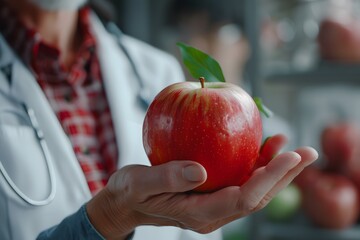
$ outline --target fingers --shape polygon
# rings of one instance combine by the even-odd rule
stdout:
[[[220,194],[217,198],[228,199],[233,199],[237,202],[223,200],[220,209],[216,213],[225,217],[217,222],[217,224],[225,224],[236,219],[247,215],[264,207],[278,192],[284,188],[307,166],[314,162],[318,158],[318,153],[313,148],[307,147],[302,147],[293,152],[288,152],[281,154],[273,159],[267,166],[257,169],[248,181],[241,188],[237,189],[234,187],[227,188],[213,194]],[[215,206],[214,202],[211,207]]]
[[[267,165],[256,170],[247,182],[242,187],[228,187],[213,193],[205,194],[177,194],[181,192],[187,192],[202,184],[206,179],[206,171],[200,164],[190,161],[174,161],[161,165],[152,167],[138,166],[129,167],[127,171],[123,174],[123,180],[120,184],[125,184],[133,194],[131,199],[137,201],[136,211],[140,212],[149,217],[146,221],[141,221],[145,224],[169,225],[193,229],[196,231],[206,232],[217,228],[226,223],[239,217],[245,216],[265,206],[275,194],[289,184],[296,175],[300,173],[302,169],[313,162],[318,156],[316,150],[306,147],[300,148],[294,152],[288,152],[278,155]]]
[[[241,188],[241,194],[246,197],[240,198],[240,204],[243,209],[252,209],[256,208],[259,204],[270,191],[282,178],[288,174],[288,172],[298,165],[301,160],[301,156],[297,153],[293,152],[286,152],[275,157],[267,166],[257,169],[250,178]]]
[[[288,173],[279,180],[274,186],[264,197],[255,208],[254,211],[256,211],[263,208],[274,196],[292,182],[295,177],[307,166],[314,162],[318,157],[318,154],[316,150],[310,147],[304,147],[297,149],[295,152],[299,154],[301,156],[301,160],[299,164],[288,172]]]
[[[314,162],[318,157],[318,153],[314,148],[310,147],[301,147],[294,151],[296,152],[300,155],[302,159],[301,163],[302,164],[298,166],[301,166],[305,167],[307,166]]]
[[[314,162],[318,158],[318,153],[312,148],[308,147],[298,148],[295,152],[289,152],[281,154],[273,159],[267,166],[257,169],[249,180],[240,188],[232,187],[226,188],[213,194],[211,201],[204,201],[202,207],[205,209],[214,209],[212,218],[215,220],[219,216],[224,216],[216,221],[212,227],[217,227],[249,214],[262,208],[281,190],[287,186],[304,168]],[[222,198],[221,205],[217,206],[216,207],[217,201]]]
[[[190,161],[172,161],[165,164],[151,167],[146,167],[142,166],[131,170],[125,179],[126,183],[133,193],[140,197],[147,197],[163,193],[170,193],[185,192],[191,190],[205,182],[207,177],[206,170],[198,163]]]
[[[258,206],[260,202],[273,187],[292,169],[300,162],[300,155],[294,152],[288,152],[279,155],[270,162],[268,166],[257,169],[247,182],[241,187],[228,187],[209,195],[203,195],[197,196],[197,200],[193,202],[195,206],[198,202],[202,202],[200,206],[194,207],[191,203],[187,205],[196,210],[196,214],[206,214],[205,219],[211,219],[216,220],[222,219],[236,215],[247,215]]]
[[[277,154],[279,153],[282,147],[286,144],[288,140],[287,140],[286,136],[282,135],[283,134],[279,134],[271,137],[266,140],[261,148],[259,158],[257,161],[254,169],[256,169],[263,166],[266,166],[271,159]]]
[[[295,177],[306,167],[313,163],[318,157],[318,154],[316,150],[310,147],[303,147],[296,150],[294,151],[297,153],[301,156],[301,162],[294,168],[289,171],[271,190],[268,194],[268,198],[270,199],[292,182]],[[264,201],[264,205],[268,204]],[[264,206],[258,206],[260,208]]]

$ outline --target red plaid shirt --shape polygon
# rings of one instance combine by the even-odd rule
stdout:
[[[15,52],[25,64],[34,70],[37,75],[37,80],[70,140],[78,160],[83,171],[92,194],[96,194],[106,183],[109,177],[116,169],[118,155],[110,111],[104,90],[99,62],[96,53],[96,41],[91,31],[89,9],[85,8],[79,11],[78,27],[82,34],[82,41],[78,50],[74,64],[66,70],[59,60],[60,51],[44,42],[36,30],[26,27],[24,23],[0,0],[0,31]]]

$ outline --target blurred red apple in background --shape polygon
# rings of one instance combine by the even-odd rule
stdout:
[[[350,227],[355,223],[359,216],[359,198],[358,191],[353,182],[346,177],[342,175],[334,173],[324,172],[315,168],[309,168],[310,172],[305,170],[297,177],[295,181],[299,186],[301,190],[303,198],[302,206],[305,213],[314,224],[320,227],[335,229],[342,229]]]
[[[295,178],[293,182],[299,187],[302,192],[305,192],[308,188],[308,186],[314,183],[318,177],[318,176],[320,173],[319,169],[313,166],[308,166]]]
[[[341,122],[343,123],[338,123],[327,126],[324,130],[321,137],[321,143],[325,157],[325,167],[330,170],[335,172],[340,173],[350,178],[357,186],[360,191],[360,128],[356,124],[349,122]]]
[[[342,122],[329,125],[325,127],[321,135],[321,144],[323,152],[325,156],[325,160],[326,168],[333,170],[333,171],[342,172],[349,168],[349,165],[355,165],[351,162],[355,161],[360,162],[360,129],[356,125],[349,122]],[[360,172],[360,166],[356,167],[358,168]]]
[[[360,62],[360,30],[359,21],[354,19],[351,20],[341,21],[329,18],[322,21],[320,25],[318,39],[319,48],[320,54],[322,58],[328,60],[332,60],[350,63],[351,62]]]
[[[321,135],[321,145],[324,156],[321,169],[313,165],[308,167],[295,178],[294,182],[300,189],[302,193],[302,207],[306,216],[317,226],[333,229],[342,229],[350,227],[355,224],[360,215],[360,199],[359,195],[360,183],[360,130],[357,125],[351,122],[341,122],[331,124],[325,127]]]
[[[262,137],[262,124],[259,111],[254,101],[243,89],[230,83],[212,82],[202,84],[194,82],[183,82],[168,86],[157,95],[148,109],[143,126],[143,141],[145,150],[152,165],[162,164],[173,160],[191,160],[196,161],[203,165],[208,175],[207,181],[194,191],[205,192],[214,191],[227,186],[241,185],[247,180],[253,169],[259,153]]]

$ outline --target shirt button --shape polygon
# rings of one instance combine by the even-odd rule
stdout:
[[[65,101],[69,103],[72,101],[72,95],[70,94],[65,94],[64,97]]]
[[[83,150],[83,154],[88,155],[90,155],[90,149],[87,147],[83,147],[82,150]]]
[[[90,149],[87,147],[82,147],[82,153],[85,155],[90,155]]]

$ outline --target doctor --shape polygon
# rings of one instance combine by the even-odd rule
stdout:
[[[24,240],[29,239],[101,239],[172,240],[221,239],[220,226],[260,209],[279,191],[283,188],[306,166],[317,158],[317,152],[308,146],[278,155],[268,165],[259,168],[243,187],[230,187],[214,193],[198,195],[184,193],[206,181],[206,172],[202,166],[191,161],[178,161],[150,168],[141,145],[141,126],[145,111],[144,102],[151,101],[155,94],[168,84],[183,80],[181,70],[173,58],[141,42],[126,36],[120,39],[108,33],[95,15],[86,7],[81,8],[85,0],[0,0],[0,216],[0,239]],[[286,139],[280,135],[266,141],[267,156],[261,153],[259,157],[273,156],[283,145]],[[118,40],[126,48],[126,52],[121,49]],[[131,62],[136,65],[136,75]],[[132,61],[126,55],[131,55]]]

